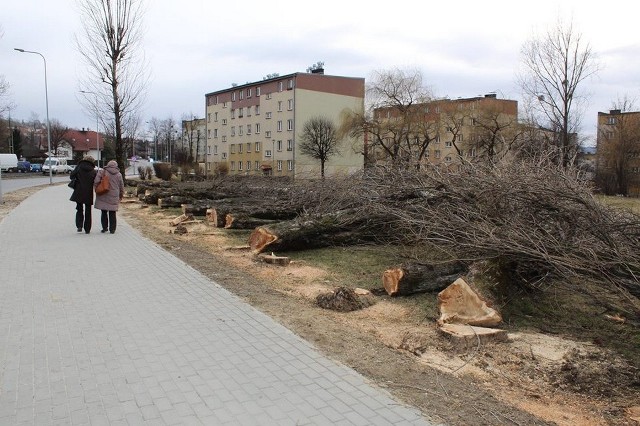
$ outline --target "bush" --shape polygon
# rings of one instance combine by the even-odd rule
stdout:
[[[155,162],[153,164],[153,168],[156,176],[161,179],[165,181],[170,181],[171,179],[172,174],[171,165],[167,163]]]

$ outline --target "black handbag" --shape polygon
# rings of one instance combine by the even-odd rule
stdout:
[[[77,184],[77,179],[76,177],[72,177],[70,182],[68,183],[68,187],[74,189],[76,189],[75,188]]]

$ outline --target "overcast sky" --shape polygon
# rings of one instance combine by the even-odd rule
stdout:
[[[583,122],[583,134],[595,134],[597,111],[608,111],[616,99],[625,96],[640,99],[640,34],[637,29],[640,9],[638,0],[622,0],[613,4],[582,0],[486,0],[430,1],[426,0],[364,1],[325,0],[321,2],[278,0],[265,1],[163,0],[146,0],[144,54],[150,66],[151,78],[143,118],[180,119],[185,115],[204,116],[204,94],[231,86],[261,80],[266,74],[303,72],[316,61],[324,61],[326,74],[369,78],[374,70],[401,68],[421,70],[425,81],[438,96],[469,97],[494,92],[500,97],[522,101],[515,75],[521,66],[520,53],[521,46],[536,34],[544,32],[560,18],[572,24],[594,50],[602,67],[597,77],[586,82],[582,87],[592,95]],[[11,86],[12,118],[27,121],[35,112],[43,122],[46,117],[43,64],[39,56],[13,51],[15,47],[41,52],[47,59],[49,116],[71,127],[95,129],[95,117],[78,102],[79,90],[78,76],[83,73],[84,66],[72,40],[81,32],[76,0],[5,0],[2,5],[0,22],[4,35],[0,40],[0,72]]]

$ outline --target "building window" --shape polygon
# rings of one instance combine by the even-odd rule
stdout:
[[[231,126],[231,135],[232,137],[235,136],[235,126]]]
[[[282,140],[278,140],[276,144],[276,150],[279,152],[283,151],[282,150]]]
[[[266,115],[266,119],[271,119],[271,112],[267,112]]]
[[[617,121],[616,117],[608,117],[607,122],[607,124],[611,125],[615,125],[617,122]]]
[[[260,142],[255,142],[255,152],[260,152]]]
[[[282,101],[278,101],[277,107],[277,111],[280,112],[282,111]]]
[[[464,135],[462,134],[458,134],[457,136],[457,140],[461,142],[465,141],[464,140]]]
[[[214,145],[214,155],[217,155],[218,153],[218,145]],[[211,154],[211,146],[206,147],[208,148],[208,154]]]
[[[238,118],[242,118],[243,116],[244,107],[243,109],[242,107],[238,109]]]
[[[289,119],[287,120],[288,124],[288,129],[289,131],[293,130],[293,119]]]
[[[266,150],[265,153],[265,157],[271,157],[272,155],[272,151],[270,150]]]
[[[266,99],[269,100],[272,98],[272,94],[270,93],[269,92],[266,96]]]
[[[450,163],[451,162],[451,158],[452,157],[449,156],[445,157],[444,161],[447,163]]]
[[[278,160],[277,163],[277,169],[278,171],[282,171],[282,160]]]
[[[218,138],[218,129],[216,129],[218,128],[214,129],[214,138]]]
[[[227,101],[223,102],[223,108],[227,108],[227,102],[225,102]]]
[[[287,87],[289,90],[293,88],[293,79],[289,79],[288,81],[288,85]]]
[[[243,170],[243,163],[242,161],[238,161],[238,170],[241,171]]]
[[[257,171],[260,167],[259,161],[255,161],[255,168]]]
[[[231,167],[230,165],[231,170],[235,170],[235,161],[231,161]]]
[[[236,99],[236,92],[234,92],[236,91],[232,92],[232,101],[235,101]]]
[[[243,153],[243,144],[238,144],[238,153]]]
[[[260,107],[261,106],[257,105],[255,107],[255,115],[260,115]]]
[[[214,104],[217,105],[219,100],[218,95],[215,96]]]
[[[280,132],[282,131],[283,125],[283,123],[280,119],[277,123],[277,131]]]
[[[231,109],[231,119],[235,119],[235,109]]]
[[[283,91],[283,82],[281,81],[279,82],[278,83],[278,91],[281,92]]]
[[[287,160],[287,167],[289,171],[292,171],[293,169],[293,161],[291,160]]]
[[[445,141],[445,147],[449,148],[452,147],[452,143],[451,141],[447,141],[446,143]]]
[[[261,89],[258,85],[258,87],[256,87],[256,96],[260,96],[261,94]]]
[[[251,152],[251,145],[253,145],[249,142],[247,142],[246,145],[246,152],[249,153]]]
[[[251,98],[252,96],[252,90],[251,88],[247,88],[247,98]]]
[[[287,141],[287,151],[292,151],[293,147],[293,141],[294,140],[290,139],[288,140]]]
[[[251,133],[251,124],[247,124],[247,135],[250,135]]]
[[[244,127],[242,126],[238,126],[239,137],[240,136],[242,136],[243,135]]]
[[[267,138],[271,138],[271,131],[266,131],[265,133],[265,137]]]
[[[246,169],[247,171],[251,170],[251,163],[252,162],[248,161],[246,163]]]
[[[211,129],[209,129],[208,128],[207,133],[208,138],[211,138]]]
[[[227,119],[226,118],[222,120],[222,125],[227,125]]]
[[[293,110],[293,99],[289,99],[288,102],[288,109],[289,111]]]
[[[227,159],[227,152],[223,152],[222,155],[222,159]]]
[[[260,134],[260,123],[256,123],[255,126],[255,132],[256,134]]]
[[[435,150],[434,152],[434,156],[435,158],[439,158],[441,157],[441,153],[440,150]]]
[[[232,153],[232,154],[236,152],[235,146],[236,148],[235,144],[231,144],[230,147],[230,153]]]
[[[210,124],[211,120],[211,113],[208,113],[207,116],[207,120]]]
[[[222,135],[222,142],[226,142],[227,141],[226,136],[225,134],[223,137]]]

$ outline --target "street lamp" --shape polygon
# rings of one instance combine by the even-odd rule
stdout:
[[[101,153],[99,145],[99,118],[98,101],[98,97],[97,93],[91,91],[87,91],[81,90],[80,92],[84,94],[93,94],[95,97],[96,119],[96,138],[97,160],[97,166],[100,167],[100,161]]]
[[[41,53],[34,51],[30,51],[18,48],[14,48],[14,50],[24,53],[29,53],[36,54],[42,57],[44,64],[45,91],[46,108],[47,128],[47,142],[48,150],[47,157],[49,164],[49,174],[50,186],[52,183],[52,175],[51,152],[51,147],[50,124],[49,117],[48,98],[47,75],[46,59]]]

